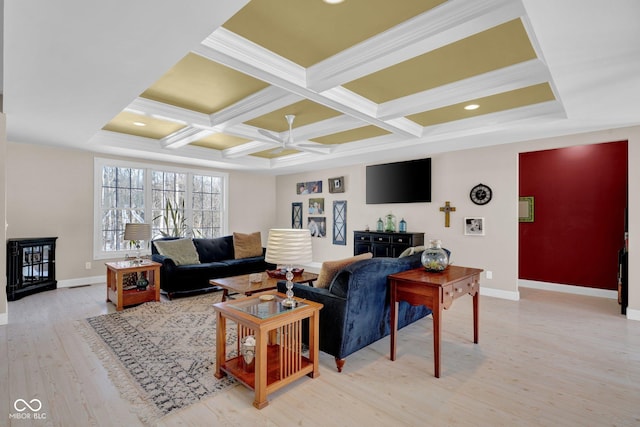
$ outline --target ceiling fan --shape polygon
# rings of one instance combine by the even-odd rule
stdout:
[[[287,138],[282,138],[268,131],[262,129],[258,129],[258,132],[264,136],[279,142],[282,145],[271,152],[276,154],[288,149],[292,149],[321,154],[330,154],[333,148],[319,143],[295,143],[293,139],[292,130],[292,125],[296,115],[285,115],[285,119],[287,120],[289,127],[289,132]]]

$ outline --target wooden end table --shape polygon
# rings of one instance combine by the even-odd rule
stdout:
[[[423,267],[394,274],[388,276],[391,288],[391,314],[390,318],[391,338],[390,358],[393,362],[396,358],[397,314],[399,301],[406,301],[413,305],[424,305],[432,310],[434,346],[434,376],[440,378],[440,357],[441,323],[442,310],[450,307],[455,299],[467,294],[473,295],[474,343],[478,344],[478,322],[479,284],[481,269],[456,266],[449,266],[444,272],[436,273],[428,272]]]
[[[160,301],[160,270],[161,264],[153,261],[144,260],[141,262],[129,261],[105,262],[107,269],[107,302],[112,301],[116,306],[116,310],[121,311],[124,307],[151,301]],[[138,289],[126,290],[123,289],[123,276],[132,273],[138,275],[143,272],[149,282],[146,290],[136,290]]]
[[[277,283],[286,279],[270,278],[266,272],[256,273],[261,275],[261,281],[253,282],[250,281],[251,274],[247,274],[229,277],[212,279],[208,282],[212,285],[223,288],[223,293],[222,300],[224,301],[228,299],[229,292],[236,293],[240,293],[249,296],[255,293],[269,290],[273,290],[277,288]],[[296,276],[291,280],[295,283],[305,283],[310,284],[319,278],[317,274],[311,273],[305,271],[300,276]]]
[[[281,305],[286,295],[275,292],[268,292],[275,297],[269,301],[263,301],[264,294],[241,299],[213,304],[217,316],[216,339],[216,378],[221,378],[227,374],[231,375],[248,387],[256,391],[253,405],[260,410],[268,405],[267,395],[306,375],[315,378],[319,376],[318,361],[319,311],[324,305],[294,297],[299,304],[293,308],[287,308]],[[226,333],[227,319],[237,323],[237,356],[226,361]],[[252,369],[246,365],[240,350],[241,340],[251,334],[255,339],[255,354]],[[303,320],[308,318],[309,349],[308,356],[302,356],[302,340]]]

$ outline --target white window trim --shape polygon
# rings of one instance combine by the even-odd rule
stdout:
[[[187,168],[136,161],[122,160],[94,157],[94,205],[93,244],[93,260],[124,258],[127,255],[131,255],[134,250],[106,251],[102,251],[102,229],[101,206],[102,182],[102,171],[104,166],[110,166],[145,169],[144,210],[146,218],[147,212],[147,205],[151,200],[151,171],[156,170],[170,172],[212,176],[223,178],[223,203],[222,212],[223,220],[222,227],[223,235],[228,235],[228,187],[229,175],[228,173],[204,169]],[[141,254],[146,255],[150,254],[150,248],[146,247]],[[190,193],[192,184],[189,179],[188,185]],[[186,209],[191,210],[191,205]],[[150,221],[150,217],[145,220]]]

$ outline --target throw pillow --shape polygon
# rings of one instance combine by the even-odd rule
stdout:
[[[233,233],[233,239],[235,259],[263,256],[263,250],[261,240],[261,234],[260,231],[249,234]]]
[[[198,253],[192,240],[190,239],[178,239],[174,240],[159,240],[153,242],[159,254],[172,259],[176,265],[200,264]]]
[[[410,256],[423,251],[425,250],[425,246],[416,246],[414,247],[410,247],[404,250],[399,256],[399,258]]]
[[[314,282],[314,287],[321,288],[328,288],[336,274],[342,269],[351,264],[358,261],[372,258],[373,254],[369,252],[352,257],[340,260],[332,261],[326,261],[322,263],[321,270],[315,283]]]

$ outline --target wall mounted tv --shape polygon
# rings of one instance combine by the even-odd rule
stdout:
[[[366,204],[401,203],[431,202],[431,158],[375,165],[366,166]]]

